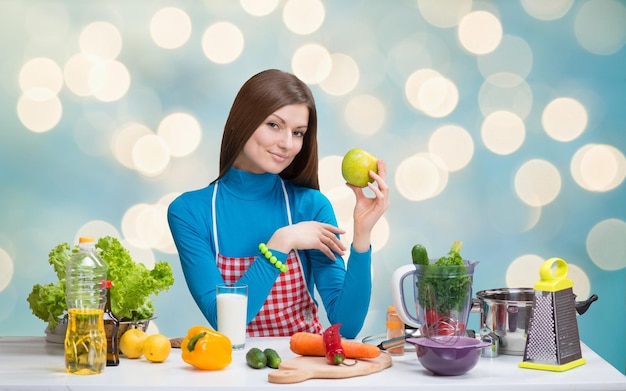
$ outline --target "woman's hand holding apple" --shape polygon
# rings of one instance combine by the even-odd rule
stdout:
[[[371,183],[367,183],[368,188],[374,193],[374,197],[370,198],[365,195],[362,188],[348,183],[348,186],[354,191],[356,198],[356,202],[353,215],[354,223],[353,247],[356,251],[363,252],[369,249],[371,241],[371,232],[374,226],[389,206],[389,188],[386,182],[386,166],[383,160],[377,159],[377,172],[370,170],[369,175],[376,184]]]

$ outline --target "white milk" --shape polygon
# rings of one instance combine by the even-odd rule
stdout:
[[[218,331],[224,334],[230,339],[234,349],[241,349],[245,348],[246,330],[247,324],[246,320],[247,316],[247,296],[241,294],[229,293],[221,293],[217,295],[217,302]]]

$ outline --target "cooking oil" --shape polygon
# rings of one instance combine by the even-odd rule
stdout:
[[[68,323],[65,341],[65,354],[66,372],[81,375],[97,374],[103,371],[107,362],[107,354],[106,349],[107,345],[103,319],[103,310],[99,309],[75,309],[68,309]]]
[[[79,250],[73,254],[67,263],[66,270],[66,299],[68,311],[68,323],[65,342],[65,359],[66,369],[68,373],[85,375],[101,373],[106,365],[107,357],[107,346],[103,315],[106,301],[106,287],[107,267],[105,262],[96,254],[94,238],[82,236],[79,240]]]

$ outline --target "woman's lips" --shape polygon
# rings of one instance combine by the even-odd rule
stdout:
[[[289,158],[285,155],[274,153],[270,153],[271,156],[276,160],[280,162],[283,162],[287,160]]]

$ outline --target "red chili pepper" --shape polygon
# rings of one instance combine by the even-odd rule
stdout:
[[[343,348],[341,344],[341,336],[339,330],[341,324],[336,324],[327,328],[323,333],[323,339],[325,350],[325,355],[330,364],[337,365],[342,364],[345,358],[345,354]]]

